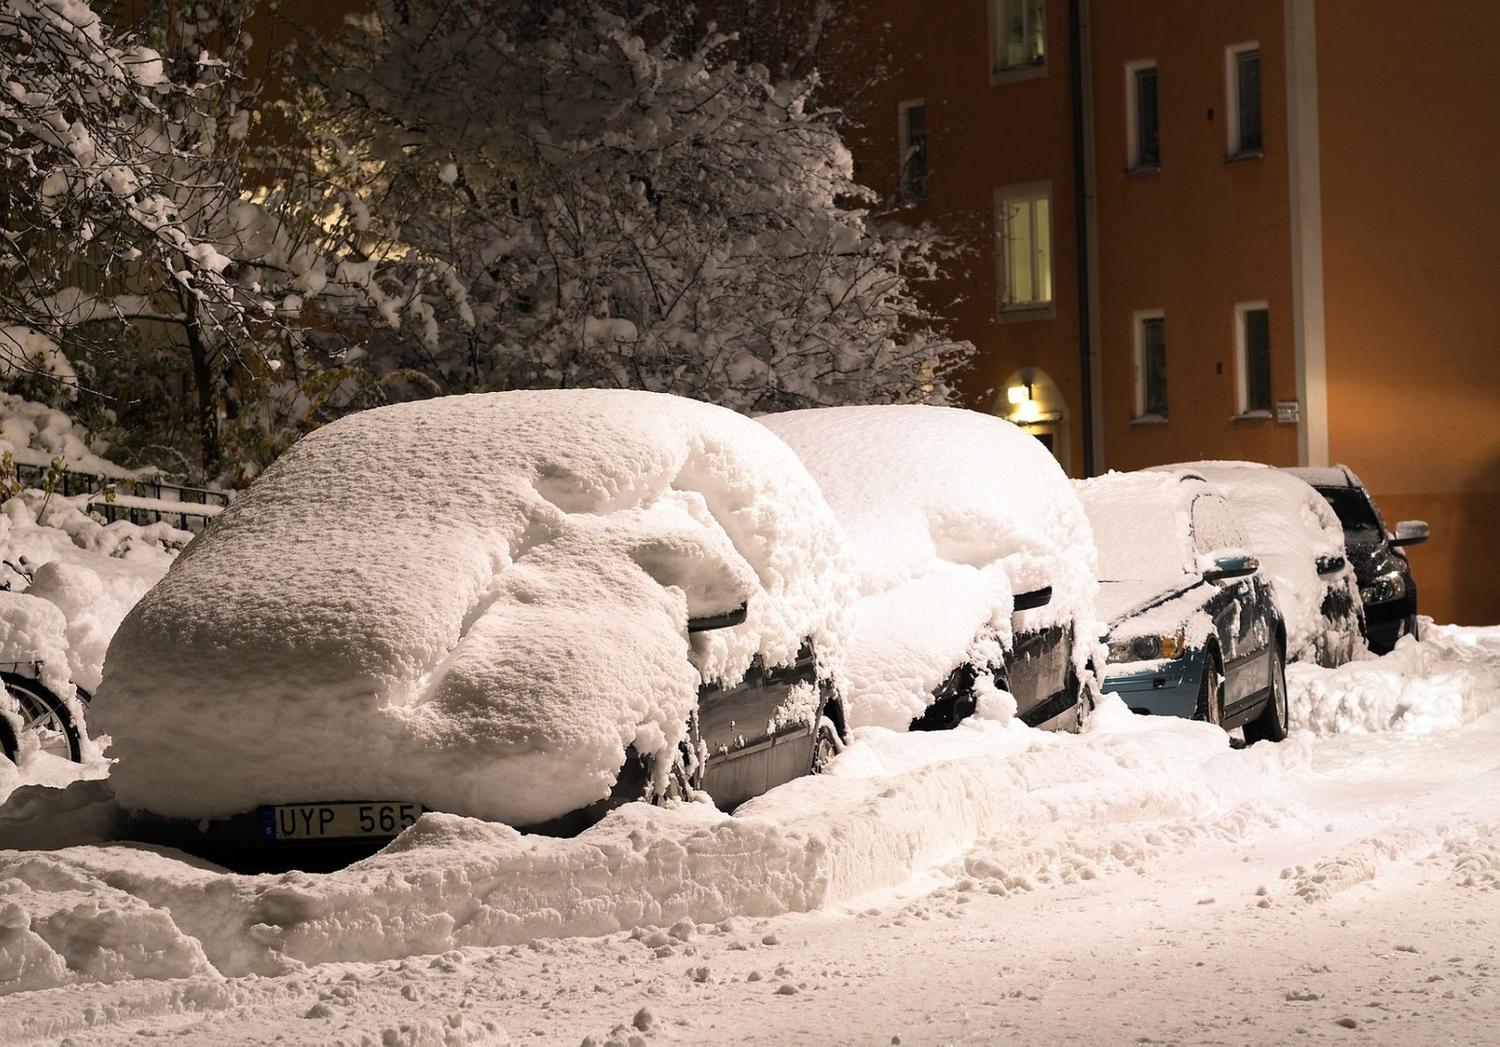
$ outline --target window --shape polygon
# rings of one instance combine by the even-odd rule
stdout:
[[[1159,129],[1157,98],[1157,71],[1154,61],[1133,62],[1126,66],[1128,168],[1132,170],[1158,168],[1160,164]]]
[[[996,230],[1001,294],[1000,307],[1002,312],[1044,308],[1052,305],[1052,234],[1050,220],[1050,184],[1041,183],[1025,186],[1006,187],[996,191]]]
[[[1230,156],[1258,155],[1263,149],[1260,78],[1260,54],[1257,42],[1252,42],[1228,48],[1226,70],[1227,76],[1226,91],[1228,116],[1229,150]]]
[[[1268,413],[1272,407],[1270,368],[1269,315],[1266,302],[1240,303],[1235,307],[1236,321],[1236,365],[1238,389],[1238,411],[1242,416],[1256,412]]]
[[[1135,341],[1137,382],[1136,418],[1164,421],[1168,413],[1167,400],[1167,377],[1164,315],[1159,311],[1148,311],[1135,314]]]
[[[1040,66],[1045,60],[1045,0],[990,0],[991,66],[992,75],[1011,70]]]
[[[1205,493],[1195,498],[1191,507],[1191,524],[1193,535],[1194,553],[1200,557],[1233,550],[1242,552],[1248,550],[1249,542],[1223,497],[1215,494]]]
[[[925,106],[922,99],[900,102],[898,110],[899,144],[901,160],[900,175],[900,195],[903,200],[912,201],[924,200],[927,196],[927,137],[925,121]]]

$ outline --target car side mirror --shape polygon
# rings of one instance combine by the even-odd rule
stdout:
[[[1205,582],[1214,582],[1232,580],[1253,576],[1261,568],[1258,559],[1252,555],[1236,553],[1214,557],[1212,566],[1202,574]]]
[[[687,630],[690,634],[704,632],[736,626],[745,622],[748,614],[748,604],[743,604],[736,609],[719,614],[688,618]]]
[[[1052,595],[1052,588],[1048,586],[1035,590],[1014,595],[1013,611],[1017,612],[1039,608],[1045,606],[1050,602]]]
[[[1345,557],[1341,555],[1334,556],[1319,556],[1315,561],[1317,573],[1321,576],[1334,574],[1343,570],[1347,562]]]
[[[1389,544],[1394,547],[1422,544],[1428,540],[1430,532],[1428,522],[1419,520],[1399,521],[1395,526],[1394,532],[1389,540]]]

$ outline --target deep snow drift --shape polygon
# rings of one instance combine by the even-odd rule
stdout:
[[[1134,716],[1111,697],[1078,737],[979,719],[950,732],[908,734],[863,728],[826,775],[796,780],[724,816],[702,802],[665,808],[629,804],[575,839],[529,837],[497,824],[450,815],[427,814],[384,852],[336,874],[239,877],[153,850],[88,842],[108,837],[114,807],[106,782],[85,782],[66,791],[28,789],[0,811],[0,843],[13,848],[73,846],[57,851],[17,850],[0,855],[0,990],[19,991],[84,982],[287,973],[316,962],[381,960],[552,938],[823,909],[961,860],[962,875],[1000,894],[1089,879],[1160,853],[1278,824],[1322,823],[1298,806],[1304,776],[1327,773],[1318,734],[1305,728],[1286,743],[1233,751],[1224,733],[1203,723]],[[1388,687],[1426,690],[1431,714],[1402,722],[1403,731],[1454,732],[1472,717],[1500,708],[1500,631],[1431,626],[1422,645],[1406,640],[1393,656],[1331,671],[1308,666],[1293,679],[1293,711],[1316,706],[1315,690],[1358,672],[1387,674],[1382,686],[1366,687],[1377,705]],[[1316,716],[1319,730],[1341,727],[1328,716]]]
[[[812,637],[825,674],[836,673],[849,585],[844,538],[818,490],[790,450],[766,429],[724,408],[659,394],[599,390],[460,395],[381,408],[346,417],[300,440],[194,542],[122,623],[94,707],[94,723],[114,738],[112,783],[121,804],[194,819],[230,815],[262,804],[352,797],[389,798],[521,825],[556,817],[608,795],[630,745],[645,755],[676,750],[703,680],[737,683],[757,654],[770,666],[791,663],[805,637]],[[748,602],[746,623],[688,639],[687,618],[730,611]]]
[[[1038,440],[1006,421],[974,411],[922,405],[894,405],[804,410],[761,416],[759,421],[783,438],[806,464],[847,533],[859,566],[859,586],[847,661],[851,723],[900,729],[925,710],[934,690],[960,665],[998,663],[1015,627],[1034,631],[1058,625],[1073,629],[1074,664],[1080,671],[1094,650],[1094,551],[1089,525],[1063,471]],[[1051,586],[1050,603],[1012,618],[1014,595]]]

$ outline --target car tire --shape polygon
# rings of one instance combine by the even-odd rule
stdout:
[[[51,733],[54,737],[55,755],[62,756],[76,763],[82,762],[82,736],[65,702],[36,680],[6,672],[3,678],[4,685],[19,705],[23,732]],[[20,738],[14,739],[18,752]]]
[[[1287,737],[1289,714],[1284,662],[1279,647],[1273,647],[1271,652],[1272,664],[1272,675],[1271,694],[1263,710],[1257,718],[1243,725],[1246,742],[1253,743],[1261,741],[1280,742]]]
[[[1197,707],[1193,719],[1216,725],[1222,724],[1222,684],[1217,655],[1211,649],[1205,655],[1201,676]]]
[[[815,729],[809,773],[814,775],[823,773],[836,755],[844,748],[836,725],[828,716],[821,716]]]

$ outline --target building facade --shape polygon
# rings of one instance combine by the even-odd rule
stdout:
[[[1484,41],[1500,30],[1500,6],[1484,0],[1449,0],[1420,10],[1388,0],[949,0],[937,6],[870,0],[871,18],[888,24],[884,74],[855,109],[857,177],[897,203],[902,221],[928,222],[966,248],[931,301],[979,350],[966,401],[1028,427],[1074,475],[1209,458],[1254,460],[1276,465],[1346,463],[1363,477],[1388,519],[1427,518],[1433,539],[1412,553],[1425,611],[1444,621],[1500,622],[1500,568],[1486,541],[1500,515],[1500,350],[1487,322],[1500,279],[1500,211],[1485,183],[1500,150],[1500,95],[1486,81]]]

